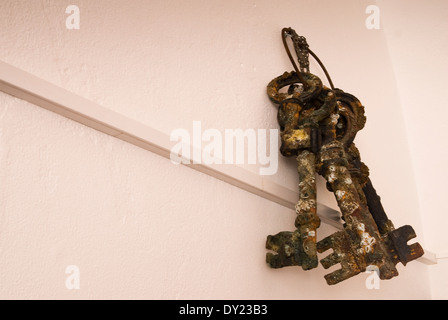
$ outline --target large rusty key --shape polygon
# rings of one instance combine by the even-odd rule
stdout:
[[[404,265],[411,261],[421,257],[424,253],[423,249],[418,242],[408,246],[407,242],[416,237],[416,233],[412,227],[408,225],[403,226],[397,229],[395,229],[392,222],[388,218],[381,203],[380,197],[377,194],[369,178],[363,188],[363,192],[365,196],[368,207],[376,223],[379,230],[386,242],[389,249],[390,256],[396,263],[400,262]]]
[[[336,233],[320,241],[317,245],[317,250],[321,253],[331,248],[334,252],[320,261],[324,268],[328,268],[340,262],[342,268],[325,276],[328,284],[335,284],[366,270],[370,266],[377,266],[380,279],[389,279],[399,274],[395,266],[399,262],[406,263],[421,256],[424,252],[418,243],[408,246],[407,242],[416,235],[411,226],[405,226],[396,230],[384,211],[380,200],[368,176],[369,172],[367,166],[361,162],[360,155],[353,143],[353,137],[346,139],[343,134],[333,140],[329,140],[321,146],[318,160],[321,174],[326,178],[328,189],[334,192],[345,223],[344,230]],[[360,105],[359,100],[338,90],[339,107],[340,115],[347,117],[351,115],[351,120],[355,119],[354,110],[359,109]],[[352,120],[352,124],[346,125],[346,132],[351,126],[350,135],[354,135],[361,126]],[[363,124],[362,118],[358,123]]]
[[[296,156],[299,179],[299,198],[295,208],[297,216],[295,221],[296,231],[292,232],[282,232],[267,239],[266,248],[275,251],[277,255],[268,252],[266,259],[271,267],[278,268],[283,266],[298,265],[307,270],[317,267],[318,263],[316,244],[317,230],[320,225],[320,220],[317,214],[316,185],[316,154],[319,149],[319,123],[336,109],[336,98],[333,92],[327,88],[323,88],[321,81],[317,76],[310,74],[301,75],[307,84],[307,89],[300,90],[294,85],[299,79],[295,72],[285,73],[271,81],[268,87],[268,94],[273,102],[279,104],[278,119],[281,129],[281,153],[285,156]],[[280,88],[290,85],[287,93],[280,93]],[[318,99],[318,104],[311,103]]]
[[[321,253],[333,247],[334,252],[325,258],[321,260],[322,265],[327,268],[337,263],[341,264],[342,268],[326,276],[327,284],[335,284],[366,270],[369,265],[376,265],[380,272],[380,278],[388,279],[398,274],[394,264],[389,256],[388,249],[366,204],[360,186],[360,179],[350,172],[351,164],[351,157],[341,141],[333,140],[323,145],[319,154],[320,172],[327,181],[327,187],[334,193],[345,222],[344,230],[336,233],[320,241],[317,245],[317,250]]]
[[[423,255],[423,250],[418,243],[408,245],[408,241],[416,237],[413,227],[407,225],[396,229],[387,216],[369,177],[369,169],[361,160],[360,154],[353,142],[357,132],[363,128],[366,120],[361,102],[352,95],[334,87],[326,69],[314,53],[310,50],[305,38],[299,36],[290,28],[283,28],[282,39],[295,71],[287,72],[271,81],[267,88],[267,93],[272,102],[279,106],[277,117],[280,127],[282,144],[280,150],[283,156],[295,156],[297,160],[297,169],[299,176],[299,197],[296,207],[295,230],[282,232],[267,237],[266,248],[275,252],[267,253],[266,260],[270,267],[275,268],[290,266],[301,266],[305,271],[317,267],[318,263],[317,254],[333,249],[332,253],[320,260],[325,269],[340,263],[341,268],[324,276],[327,283],[333,285],[356,275],[373,266],[377,268],[380,279],[389,279],[398,275],[396,265],[399,261],[405,265],[409,262]],[[344,222],[344,229],[333,234],[317,242],[317,230],[321,224],[317,212],[317,192],[315,178],[317,173],[327,180],[327,189],[334,194]],[[308,54],[312,55],[320,65],[325,73],[331,88],[325,87],[317,76],[309,72]],[[300,71],[292,58],[285,40],[288,35],[292,38],[300,66]],[[289,85],[287,92],[280,90]]]

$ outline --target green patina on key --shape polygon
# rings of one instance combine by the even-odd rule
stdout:
[[[364,107],[358,99],[352,95],[334,87],[327,71],[315,54],[310,50],[305,38],[297,35],[293,29],[285,27],[282,31],[282,39],[286,50],[295,70],[291,72],[286,72],[272,80],[267,87],[267,94],[271,101],[278,106],[278,122],[280,126],[281,142],[280,153],[286,157],[296,157],[299,180],[299,197],[296,207],[295,230],[282,232],[267,237],[266,248],[273,251],[266,254],[266,261],[273,269],[288,266],[301,266],[305,271],[318,267],[318,254],[333,248],[333,253],[319,261],[325,269],[340,263],[342,268],[324,276],[328,284],[335,284],[367,270],[368,266],[376,266],[381,279],[389,279],[399,274],[395,265],[399,262],[405,264],[423,255],[423,248],[417,243],[408,246],[407,241],[417,236],[412,227],[408,225],[395,229],[385,212],[369,177],[369,169],[361,160],[360,153],[353,142],[357,132],[364,127],[366,120],[364,113]],[[327,189],[334,193],[344,221],[344,230],[335,233],[317,242],[317,230],[321,224],[317,212],[316,173],[322,176],[327,180]],[[308,55],[314,57],[326,74],[330,87],[326,87],[317,76],[309,72]],[[286,42],[286,37],[291,37],[299,64],[300,70],[293,59]],[[289,87],[286,93],[280,90],[285,87]]]

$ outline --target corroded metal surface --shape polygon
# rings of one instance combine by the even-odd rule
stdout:
[[[298,38],[293,30],[289,28],[282,32],[283,41],[289,35],[301,41],[300,72],[294,62],[295,71],[285,73],[271,81],[267,87],[267,93],[272,102],[278,105],[278,121],[281,132],[281,144],[280,151],[284,157],[296,156],[299,176],[299,197],[296,207],[295,231],[283,231],[267,238],[266,247],[275,253],[267,253],[266,260],[271,267],[300,266],[305,270],[316,268],[318,264],[318,254],[333,248],[333,252],[319,261],[325,269],[339,263],[342,268],[324,276],[328,284],[335,284],[365,271],[369,266],[376,266],[381,279],[389,279],[399,274],[395,265],[399,262],[405,264],[423,255],[423,250],[418,243],[407,245],[408,241],[416,236],[412,226],[405,226],[395,229],[391,221],[387,216],[369,177],[369,169],[361,160],[360,153],[353,142],[357,132],[363,128],[366,120],[363,105],[356,97],[339,89],[335,89],[328,75],[331,88],[327,88],[317,76],[302,70],[306,70],[308,65],[304,59],[303,47],[309,49],[303,37]],[[316,173],[322,176],[327,180],[327,189],[334,193],[344,221],[344,230],[335,233],[317,242],[317,230],[321,224],[317,212]],[[282,88],[288,86],[287,92],[280,92]]]

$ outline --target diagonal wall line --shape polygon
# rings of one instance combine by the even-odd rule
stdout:
[[[168,135],[97,104],[2,61],[0,61],[0,90],[8,94],[24,100],[87,126],[157,154],[170,160],[170,150],[175,144]],[[297,192],[273,182],[263,177],[236,165],[228,165],[206,164],[187,164],[191,168],[266,199],[291,209],[295,206],[298,196]],[[339,212],[319,202],[317,210],[322,221],[338,229],[342,229],[341,221]],[[425,255],[419,259],[423,264],[436,264],[435,254],[425,251]]]

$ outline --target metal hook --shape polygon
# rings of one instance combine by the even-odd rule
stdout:
[[[303,85],[306,91],[309,87],[308,83],[307,83],[302,74],[299,70],[289,49],[286,39],[287,36],[292,36],[291,32],[292,28],[283,28],[281,32],[282,40],[285,50],[295,70],[300,81]]]
[[[293,29],[289,28],[283,28],[281,32],[282,40],[284,46],[290,60],[297,74],[300,81],[304,86],[304,88],[306,91],[309,87],[308,83],[307,83],[302,74],[302,73],[297,66],[293,58],[286,41],[286,37],[289,36],[292,38],[295,33],[296,36],[296,32]],[[332,90],[334,90],[334,86],[329,74],[325,67],[321,61],[314,52],[312,52],[308,47],[307,49],[308,53],[316,60],[324,72]]]
[[[335,89],[332,81],[328,72],[325,67],[321,61],[314,52],[312,52],[309,48],[308,50],[309,54],[313,56],[313,57],[318,63],[324,72],[332,90],[334,90]]]

